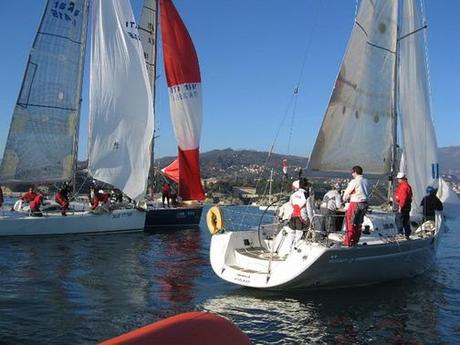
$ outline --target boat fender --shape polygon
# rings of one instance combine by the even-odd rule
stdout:
[[[222,230],[224,226],[224,222],[222,210],[218,207],[217,206],[213,206],[208,210],[207,215],[207,225],[209,230],[212,235],[216,234]]]

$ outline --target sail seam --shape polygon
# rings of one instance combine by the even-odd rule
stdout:
[[[156,10],[152,8],[147,6],[143,6],[143,8],[147,9],[155,13],[156,11]]]
[[[39,32],[37,33],[43,35],[47,36],[51,36],[68,40],[69,41],[76,44],[80,44],[81,46],[82,42],[81,41],[77,41],[70,38],[66,36],[54,34],[43,32]]]
[[[360,29],[362,30],[366,37],[368,37],[368,33],[367,32],[361,24],[357,21],[355,21],[355,22]]]
[[[153,34],[153,30],[148,30],[140,26],[139,25],[138,30],[141,30],[148,33]]]
[[[388,48],[383,47],[375,44],[371,42],[367,41],[367,44],[373,47],[381,49],[389,52],[393,54],[396,54],[396,51],[393,51]]]
[[[57,109],[64,110],[75,111],[78,109],[65,107],[52,106],[42,105],[26,103],[18,102],[17,105],[27,108],[28,106],[33,107],[46,108]]]

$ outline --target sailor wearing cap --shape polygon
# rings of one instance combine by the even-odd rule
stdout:
[[[395,210],[396,212],[395,217],[395,221],[398,233],[402,235],[404,229],[404,235],[408,240],[411,233],[410,219],[410,215],[412,199],[412,189],[407,180],[407,178],[403,172],[399,172],[396,177],[398,181],[398,185],[394,193]]]

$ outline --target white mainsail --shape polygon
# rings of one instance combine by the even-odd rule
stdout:
[[[156,57],[157,53],[157,36],[158,4],[158,0],[144,0],[141,12],[139,29],[139,36],[143,49],[146,66],[152,93],[154,111],[155,113],[156,78],[156,67],[157,61]],[[154,164],[154,142],[155,138],[153,136],[151,144],[151,168]],[[153,184],[154,176],[153,168],[149,173],[149,184]]]
[[[24,77],[14,111],[0,171],[0,182],[5,183],[27,183],[61,181],[72,178],[76,164],[84,58],[89,7],[88,0],[75,0],[71,2],[62,2],[48,1],[45,8],[29,57]]]
[[[93,39],[91,59],[90,94],[89,172],[94,178],[110,184],[120,189],[131,198],[138,200],[144,195],[150,166],[150,145],[153,133],[153,99],[142,48],[136,23],[129,0],[95,0],[93,11]]]
[[[310,170],[326,172],[350,172],[352,165],[360,164],[366,173],[375,174],[387,174],[391,169],[391,155],[393,140],[394,108],[394,75],[398,4],[397,0],[379,1],[362,0],[345,56],[321,127],[308,164]]]
[[[144,0],[141,15],[139,29],[139,37],[143,48],[146,65],[153,96],[155,99],[155,89],[156,67],[156,56],[157,22],[158,0]]]

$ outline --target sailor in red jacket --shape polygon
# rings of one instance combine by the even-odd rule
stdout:
[[[40,210],[40,207],[42,203],[43,199],[43,195],[41,191],[39,191],[36,195],[34,199],[30,202],[30,211],[32,216],[42,217],[42,214]]]
[[[66,216],[66,210],[68,209],[69,205],[69,200],[70,186],[66,183],[65,182],[62,188],[61,188],[55,196],[55,200],[61,207],[61,212],[62,216]]]
[[[165,183],[162,187],[162,204],[164,208],[165,206],[165,199],[167,202],[167,206],[170,207],[170,201],[171,191],[171,187],[169,183]]]
[[[408,240],[411,233],[410,219],[410,215],[412,199],[412,189],[408,182],[406,177],[404,173],[400,172],[397,175],[398,185],[394,193],[394,199],[395,205],[394,205],[396,213],[395,217],[395,221],[399,234],[403,234],[403,229],[406,237]]]
[[[22,201],[27,202],[29,203],[33,201],[37,195],[37,193],[35,193],[33,187],[30,187],[28,191],[22,194],[21,199]]]

